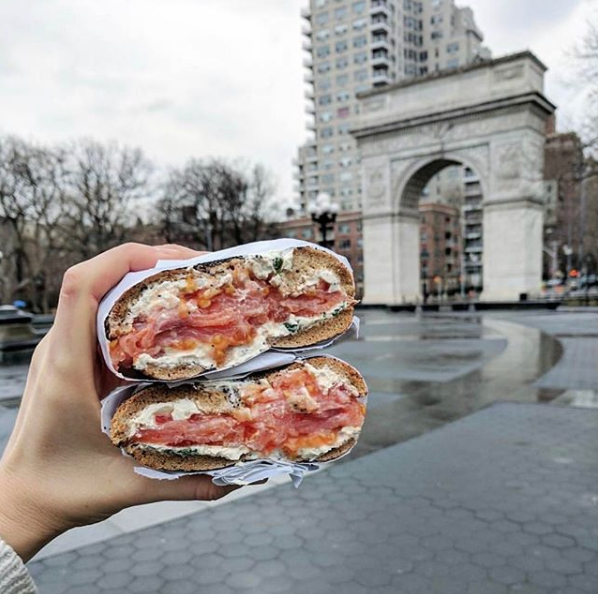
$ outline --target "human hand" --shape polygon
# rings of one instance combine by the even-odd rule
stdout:
[[[160,259],[181,259],[197,256],[198,252],[174,245],[154,247],[127,243],[67,270],[64,278],[54,325],[35,350],[15,427],[0,463],[0,536],[26,561],[48,542],[69,528],[98,522],[127,507],[162,500],[212,500],[220,498],[237,487],[216,487],[208,476],[187,477],[173,481],[161,481],[144,478],[133,472],[134,461],[123,456],[100,430],[100,401],[117,382],[107,370],[98,349],[95,322],[99,301],[127,272],[151,268]]]

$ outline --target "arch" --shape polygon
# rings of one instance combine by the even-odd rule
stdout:
[[[399,200],[395,207],[399,210],[405,209],[410,210],[416,209],[423,190],[432,177],[446,168],[455,165],[462,165],[471,169],[478,175],[483,197],[486,196],[487,183],[482,172],[483,167],[476,159],[468,155],[463,156],[456,153],[445,153],[441,156],[427,156],[414,161],[405,171],[394,190],[393,200]]]
[[[422,191],[431,177],[449,165],[462,164],[473,170],[479,179],[482,196],[484,240],[483,257],[484,283],[483,300],[515,300],[534,296],[541,288],[543,218],[544,214],[543,167],[546,121],[556,108],[543,94],[545,66],[529,51],[482,62],[458,70],[429,76],[367,91],[359,96],[360,120],[353,132],[361,154],[365,291],[364,302],[393,304],[422,301],[419,279],[419,241],[417,208]]]

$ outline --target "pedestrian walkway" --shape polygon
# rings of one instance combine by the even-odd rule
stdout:
[[[379,594],[573,594],[598,593],[598,411],[529,404],[498,404],[413,440],[346,463],[337,464],[306,480],[299,490],[284,485],[243,500],[31,564],[30,569],[40,586],[40,594],[96,594],[104,592],[178,594],[231,594],[235,592]]]

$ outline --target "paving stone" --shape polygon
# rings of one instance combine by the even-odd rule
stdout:
[[[381,594],[394,591],[403,594],[566,594],[598,591],[595,546],[598,523],[591,494],[598,492],[598,412],[545,406],[499,404],[418,438],[355,460],[341,463],[307,479],[300,489],[280,487],[127,536],[113,538],[102,547],[90,547],[31,564],[32,572],[40,585],[40,594],[71,594],[69,589],[89,587],[89,592],[227,594],[243,591],[267,594],[280,592],[352,594]]]

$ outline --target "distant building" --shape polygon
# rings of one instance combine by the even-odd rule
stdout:
[[[544,263],[544,277],[549,278],[559,271],[564,274],[573,269],[583,270],[586,266],[591,273],[596,273],[596,258],[598,254],[598,178],[585,179],[587,169],[581,140],[575,132],[556,133],[553,119],[549,124],[546,141],[544,174],[547,206],[545,223],[544,238],[547,251]],[[550,256],[550,252],[558,254],[555,259]]]
[[[454,0],[310,0],[309,7],[301,12],[306,22],[304,48],[309,55],[305,60],[309,122],[307,126],[309,139],[299,150],[295,163],[296,188],[300,209],[304,211],[320,192],[328,192],[344,211],[358,211],[362,208],[359,159],[355,142],[349,133],[359,112],[355,94],[375,86],[382,86],[406,78],[426,75],[441,70],[456,68],[489,56],[489,51],[482,46],[483,35],[476,25],[471,9],[455,7]]]
[[[436,295],[455,294],[460,290],[462,257],[461,250],[461,224],[458,208],[444,204],[425,203],[419,205],[420,219],[420,274],[423,296]]]

